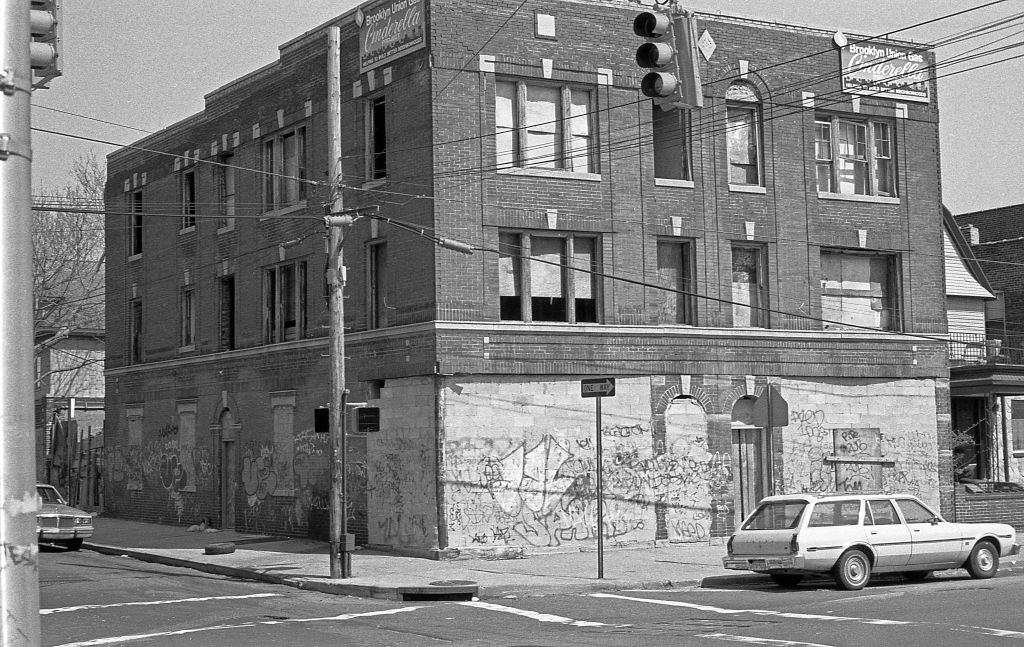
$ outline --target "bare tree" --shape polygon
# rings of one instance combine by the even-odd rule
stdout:
[[[34,314],[37,353],[55,345],[64,337],[79,330],[102,330],[104,326],[104,268],[103,195],[105,180],[105,168],[95,154],[91,153],[76,160],[70,170],[71,182],[51,196],[37,198],[33,216],[33,254]],[[64,350],[56,354],[37,381],[50,378],[49,393],[55,396],[66,395],[83,369],[102,370],[102,353]]]

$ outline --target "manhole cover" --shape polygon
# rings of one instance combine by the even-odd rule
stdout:
[[[429,585],[434,586],[467,586],[476,585],[476,581],[460,580],[441,580],[439,581],[434,581],[429,583]]]

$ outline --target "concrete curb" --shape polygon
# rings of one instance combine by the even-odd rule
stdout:
[[[439,599],[449,596],[479,597],[478,587],[474,584],[415,586],[382,586],[352,583],[324,578],[287,576],[257,571],[249,568],[228,566],[186,559],[87,542],[82,548],[103,554],[124,556],[141,561],[191,569],[207,573],[320,592],[325,594],[404,601],[409,596],[429,596]]]

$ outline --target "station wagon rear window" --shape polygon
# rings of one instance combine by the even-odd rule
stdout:
[[[859,521],[860,509],[860,500],[848,500],[846,501],[831,501],[819,502],[814,505],[807,527],[819,527],[857,525]]]
[[[803,501],[775,501],[762,504],[744,525],[742,530],[776,530],[793,529],[799,524],[801,516],[807,504]]]

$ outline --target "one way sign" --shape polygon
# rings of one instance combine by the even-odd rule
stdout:
[[[615,395],[615,378],[604,377],[605,378],[581,379],[581,396],[585,398],[592,397],[611,397]]]

